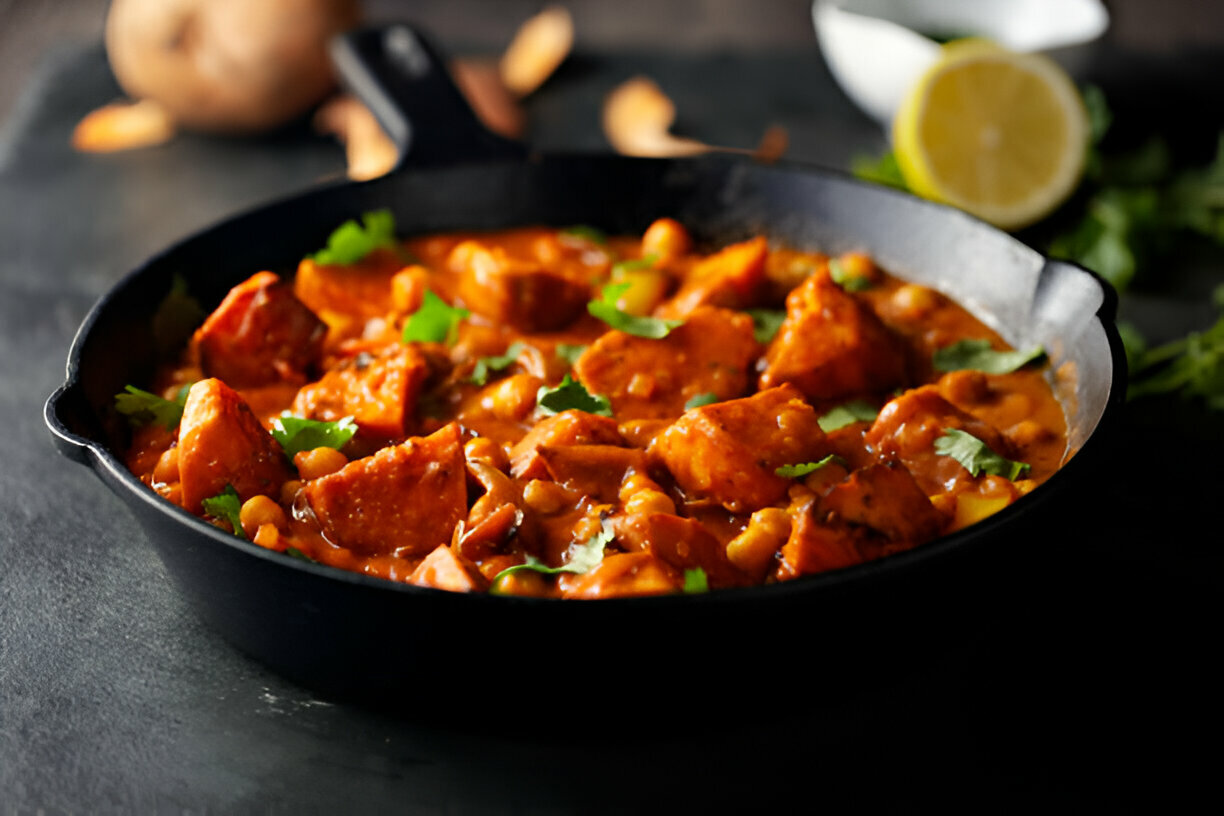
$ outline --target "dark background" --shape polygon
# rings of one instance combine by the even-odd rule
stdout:
[[[1170,400],[1132,406],[1101,474],[1056,521],[1032,555],[1049,565],[1009,612],[957,649],[918,662],[881,688],[820,698],[801,677],[779,678],[776,694],[748,700],[729,687],[715,710],[688,711],[649,677],[617,678],[641,702],[628,715],[585,701],[590,678],[562,678],[538,700],[450,700],[443,689],[431,704],[487,710],[476,726],[447,727],[319,696],[263,670],[204,627],[185,604],[127,512],[91,473],[54,455],[41,421],[42,400],[60,383],[72,335],[92,303],[140,260],[191,231],[241,209],[341,174],[343,157],[334,143],[297,126],[259,139],[225,140],[186,135],[163,147],[109,156],[84,156],[68,148],[70,130],[84,113],[118,96],[99,43],[106,2],[0,2],[0,459],[0,812],[307,812],[546,813],[765,808],[793,798],[862,810],[1030,812],[1066,804],[1125,811],[1186,801],[1218,776],[1222,547],[1218,514],[1224,441],[1220,418]],[[576,54],[528,104],[528,140],[543,148],[607,149],[598,125],[599,100],[614,84],[638,72],[652,76],[676,99],[682,133],[719,144],[751,146],[770,123],[788,127],[791,158],[843,169],[854,154],[881,150],[885,139],[833,86],[816,49],[805,1],[571,2],[579,32]],[[1188,160],[1206,160],[1221,129],[1224,23],[1221,3],[1111,2],[1115,23],[1090,70],[1117,108],[1119,140],[1164,133]],[[1220,255],[1189,246],[1124,300],[1124,312],[1156,339],[1204,327],[1215,316],[1204,295],[1224,277]],[[497,53],[537,2],[384,2],[367,3],[369,18],[417,20],[453,54]]]

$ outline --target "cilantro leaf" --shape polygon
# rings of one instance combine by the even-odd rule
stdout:
[[[320,563],[319,561],[307,555],[299,549],[290,545],[284,552],[288,556],[299,560],[303,560],[312,563]]]
[[[705,392],[696,395],[687,400],[683,406],[685,411],[719,402],[719,397],[715,394],[711,392]]]
[[[818,418],[818,424],[826,434],[856,422],[874,422],[878,414],[878,409],[871,403],[864,400],[853,400],[833,408]]]
[[[272,435],[280,444],[287,457],[292,460],[296,453],[322,447],[327,447],[339,450],[351,439],[358,429],[353,417],[348,416],[334,422],[307,419],[295,416],[285,412],[273,420]]]
[[[394,232],[395,228],[394,216],[388,208],[365,213],[361,217],[361,225],[355,220],[348,220],[330,234],[326,248],[311,256],[315,263],[326,265],[344,265],[356,263],[364,258],[376,249],[383,248],[394,249],[396,245]]]
[[[559,230],[560,235],[582,239],[598,245],[606,245],[608,240],[606,234],[597,228],[587,225],[580,225],[575,225]]]
[[[1045,357],[1044,348],[1038,346],[1023,350],[1003,351],[994,350],[987,339],[964,339],[936,350],[933,355],[933,364],[936,371],[947,372],[968,369],[976,370],[992,374],[1001,374],[1015,371],[1027,364]]]
[[[1030,471],[1030,464],[1009,460],[993,451],[981,440],[969,433],[953,428],[945,428],[943,434],[934,444],[936,454],[952,457],[968,470],[972,476],[976,477],[981,473],[1006,477],[1013,481]]]
[[[639,258],[622,260],[614,264],[609,273],[614,281],[622,275],[627,272],[639,270],[653,269],[658,262],[658,256],[654,254],[648,254]]]
[[[873,287],[873,283],[870,278],[864,275],[853,274],[847,270],[844,264],[838,258],[831,258],[828,262],[828,267],[832,281],[847,292],[856,292],[865,291]]]
[[[1201,397],[1212,410],[1224,410],[1224,314],[1214,325],[1202,332],[1192,332],[1185,337],[1137,353],[1127,394],[1128,399],[1158,394],[1179,392],[1188,397]]]
[[[430,342],[439,343],[444,342],[448,345],[453,345],[457,338],[459,323],[471,315],[469,310],[449,305],[431,290],[426,289],[421,306],[406,320],[402,334],[402,342]]]
[[[588,312],[611,327],[632,335],[652,339],[660,339],[667,336],[674,329],[682,325],[684,321],[657,318],[646,316],[631,315],[616,307],[617,299],[631,286],[630,282],[606,284],[602,289],[600,299],[588,302]]]
[[[236,490],[231,484],[227,484],[222,492],[212,497],[203,499],[202,503],[204,511],[207,515],[228,522],[231,526],[233,534],[245,540],[246,536],[240,521],[241,500]]]
[[[786,318],[786,312],[781,310],[763,309],[749,309],[745,312],[752,318],[754,326],[754,337],[760,344],[768,344],[776,335]]]
[[[545,575],[554,575],[562,573],[585,574],[597,566],[603,561],[605,547],[614,540],[614,531],[610,523],[606,520],[601,523],[600,530],[585,542],[571,546],[569,561],[558,567],[550,567],[528,553],[525,563],[506,568],[498,573],[491,582],[490,591],[496,594],[500,591],[500,586],[505,577],[517,572],[530,571]]]
[[[558,343],[555,348],[555,355],[561,360],[572,366],[588,347],[583,344],[576,344]]]
[[[612,416],[609,400],[604,396],[590,393],[582,383],[572,379],[570,375],[566,374],[560,384],[552,388],[541,386],[537,393],[537,406],[547,414],[554,414],[573,409],[604,416]]]
[[[830,454],[818,461],[785,465],[775,468],[775,474],[784,478],[796,478],[805,476],[831,463],[835,463],[846,466],[845,459],[835,454]]]
[[[157,423],[171,431],[181,420],[186,399],[191,383],[181,386],[173,400],[168,400],[150,392],[139,389],[131,385],[125,385],[125,393],[116,394],[114,398],[116,410],[127,417],[132,424],[139,425]]]
[[[524,343],[517,341],[510,345],[502,355],[482,357],[478,359],[472,373],[468,378],[470,382],[481,386],[486,385],[490,371],[499,372],[513,365],[525,347]]]
[[[700,566],[695,568],[685,569],[683,575],[683,583],[682,590],[684,594],[695,594],[708,592],[709,588],[708,577],[705,571]]]

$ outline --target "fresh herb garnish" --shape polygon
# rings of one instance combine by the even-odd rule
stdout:
[[[245,540],[246,536],[240,521],[241,500],[236,490],[231,484],[227,484],[222,492],[212,497],[203,499],[202,504],[204,512],[210,516],[228,522],[234,535]]]
[[[545,575],[554,575],[562,573],[583,574],[594,568],[603,560],[604,549],[614,539],[614,531],[610,523],[605,520],[601,524],[600,530],[584,543],[575,545],[571,548],[569,561],[558,567],[549,567],[532,555],[527,554],[525,563],[506,568],[498,573],[491,582],[490,591],[497,594],[503,581],[507,576],[517,572],[530,571]]]
[[[696,395],[687,400],[684,405],[684,410],[689,410],[718,402],[720,397],[711,392],[705,392]]]
[[[132,424],[141,425],[156,423],[170,430],[180,423],[188,392],[192,384],[188,383],[179,388],[173,400],[168,400],[150,392],[139,389],[131,385],[125,385],[125,393],[115,394],[115,409],[127,417]]]
[[[831,280],[845,291],[850,292],[856,292],[865,291],[873,287],[873,283],[867,275],[852,274],[838,258],[832,258],[827,262]]]
[[[818,418],[818,423],[824,433],[829,433],[856,422],[874,422],[878,414],[878,409],[871,403],[864,400],[855,400],[836,406]]]
[[[862,180],[889,186],[904,191],[908,191],[908,186],[904,179],[895,155],[892,151],[888,151],[879,157],[875,157],[864,155],[857,156],[852,160],[851,169],[852,174]]]
[[[557,358],[565,362],[572,367],[576,361],[586,350],[587,346],[583,344],[576,344],[558,343],[555,348],[555,354]]]
[[[271,433],[291,461],[297,452],[313,450],[320,447],[327,447],[339,450],[351,439],[358,429],[353,417],[348,416],[336,421],[324,421],[301,418],[285,412],[273,420]]]
[[[610,271],[610,276],[614,281],[619,277],[627,272],[653,269],[658,262],[658,256],[654,254],[649,254],[639,258],[622,260],[614,264]]]
[[[706,572],[700,567],[684,569],[682,590],[684,594],[696,594],[708,592],[709,588],[708,578]]]
[[[758,343],[768,344],[778,332],[786,318],[786,312],[781,310],[763,309],[749,309],[745,312],[752,318],[754,329],[754,336]]]
[[[299,560],[303,560],[312,563],[320,563],[319,561],[307,555],[299,549],[290,545],[284,552],[288,556]]]
[[[444,342],[448,345],[453,345],[457,338],[459,323],[471,315],[469,310],[449,305],[431,290],[426,289],[420,308],[409,317],[404,326],[402,334],[402,342],[428,342],[439,343]]]
[[[607,237],[604,232],[594,227],[587,225],[575,225],[559,230],[561,235],[579,238],[601,246],[607,244]]]
[[[967,469],[974,478],[981,473],[1006,477],[1013,481],[1030,471],[1030,464],[1010,460],[996,453],[981,440],[967,432],[952,428],[945,428],[942,437],[934,441],[934,447],[937,454],[948,456],[954,459]]]
[[[612,416],[609,400],[604,396],[590,393],[582,383],[572,379],[570,375],[566,374],[560,384],[552,388],[541,386],[537,393],[537,407],[550,415],[573,409],[604,416]]]
[[[510,345],[502,355],[482,357],[478,359],[472,373],[468,378],[471,383],[482,386],[486,384],[490,372],[499,372],[513,365],[525,347],[522,342],[516,341]]]
[[[1016,371],[1028,363],[1044,358],[1045,354],[1044,349],[1040,346],[1022,350],[998,351],[992,348],[990,341],[983,339],[964,339],[936,350],[933,355],[933,364],[936,371],[947,372],[969,369],[992,374],[1002,374]]]
[[[682,325],[684,321],[657,318],[646,316],[631,315],[619,309],[616,304],[620,295],[630,288],[631,283],[625,282],[607,284],[602,289],[600,299],[588,302],[588,312],[611,327],[632,335],[652,339],[660,339],[667,336],[674,329]]]
[[[388,208],[365,213],[361,217],[361,225],[355,220],[348,220],[330,234],[326,248],[314,254],[311,258],[315,263],[325,265],[346,265],[358,262],[375,250],[381,248],[395,249],[395,218]]]
[[[835,463],[845,466],[846,462],[843,458],[835,454],[829,454],[818,461],[784,465],[775,469],[775,474],[784,478],[796,478],[805,476],[831,463]]]
[[[1185,337],[1148,349],[1132,340],[1127,352],[1131,357],[1131,381],[1127,393],[1128,399],[1159,394],[1180,392],[1185,397],[1202,397],[1209,409],[1224,411],[1224,313],[1215,324],[1203,332],[1192,332]],[[1224,285],[1216,289],[1216,300],[1224,310]]]

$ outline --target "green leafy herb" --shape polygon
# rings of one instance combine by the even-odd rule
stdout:
[[[326,248],[314,254],[311,259],[316,263],[326,265],[344,265],[356,263],[364,258],[376,249],[383,248],[394,249],[396,245],[394,216],[390,210],[383,209],[366,213],[361,216],[361,224],[354,220],[348,220],[330,234]]]
[[[292,460],[296,453],[322,447],[327,447],[339,450],[351,439],[358,429],[353,417],[349,416],[336,421],[321,421],[297,417],[286,412],[273,420],[272,435],[280,444],[287,457]]]
[[[528,571],[546,575],[553,575],[563,573],[584,574],[598,565],[603,559],[605,547],[614,540],[614,530],[609,522],[603,520],[600,530],[584,543],[575,545],[571,548],[569,561],[558,567],[550,567],[544,564],[537,558],[528,553],[525,563],[506,568],[497,574],[491,583],[490,592],[498,593],[505,577],[517,572]]]
[[[854,400],[835,407],[818,418],[818,424],[826,434],[856,422],[874,422],[878,414],[878,409],[871,403],[864,400]]]
[[[872,288],[873,284],[870,278],[864,275],[851,274],[840,260],[833,258],[827,263],[832,281],[847,292],[854,292],[865,291]]]
[[[1044,358],[1045,354],[1044,349],[1039,346],[1024,350],[998,351],[992,348],[990,341],[983,339],[964,339],[934,351],[933,364],[937,371],[946,372],[969,369],[994,374],[1001,374],[1015,371],[1029,363]]]
[[[612,416],[610,403],[605,396],[590,393],[583,384],[572,379],[567,373],[560,384],[553,388],[541,386],[537,393],[537,406],[547,414],[554,414],[573,409],[604,416]]]
[[[486,384],[490,372],[499,372],[511,366],[517,359],[526,346],[522,342],[516,341],[509,346],[504,354],[496,356],[489,356],[478,359],[472,373],[469,378],[470,382],[482,386]]]
[[[684,410],[688,410],[719,402],[719,397],[715,394],[711,392],[704,392],[696,395],[687,400],[684,406]]]
[[[618,262],[611,267],[610,274],[613,280],[627,272],[639,270],[653,269],[658,262],[658,256],[654,254],[649,254],[639,258],[633,259],[626,259]]]
[[[1009,460],[993,451],[981,440],[969,433],[954,428],[945,428],[942,437],[936,440],[934,445],[936,453],[953,458],[968,470],[972,476],[976,477],[981,473],[1006,477],[1010,480],[1015,480],[1029,471],[1031,466],[1026,463]]]
[[[805,476],[831,463],[836,463],[845,466],[846,462],[843,458],[835,454],[830,454],[818,461],[785,465],[775,468],[775,474],[784,478],[796,478]]]
[[[555,348],[555,354],[561,360],[572,366],[585,351],[588,346],[581,344],[576,344],[558,343]]]
[[[1137,348],[1131,370],[1131,381],[1127,393],[1128,399],[1167,393],[1179,393],[1186,397],[1201,397],[1211,410],[1224,410],[1224,313],[1214,325],[1202,332],[1192,332],[1185,337],[1149,349]],[[1217,290],[1217,296],[1224,296],[1224,285]]]
[[[409,317],[404,326],[402,336],[403,342],[428,342],[439,343],[444,342],[448,345],[453,345],[457,338],[459,323],[471,315],[467,309],[450,306],[436,294],[426,289],[420,308]]]
[[[709,592],[709,587],[708,578],[706,572],[700,567],[684,569],[682,590],[684,594],[695,594]]]
[[[862,180],[881,184],[905,191],[909,189],[900,168],[895,155],[892,151],[887,151],[882,156],[876,157],[864,155],[857,156],[852,160],[851,169],[852,174]]]
[[[754,337],[760,344],[768,344],[778,332],[786,318],[786,311],[767,309],[749,309],[745,312],[752,318],[754,327]]]
[[[307,555],[297,548],[290,546],[284,551],[287,556],[312,563],[321,563]]]
[[[574,225],[569,227],[559,230],[560,234],[574,237],[582,239],[598,245],[607,245],[607,237],[605,233],[597,228],[586,225]]]
[[[231,484],[227,484],[222,492],[210,498],[205,498],[202,502],[204,512],[210,516],[228,522],[234,535],[245,540],[246,536],[240,521],[241,500],[236,490]]]
[[[175,273],[172,278],[171,287],[152,317],[151,330],[154,347],[160,356],[167,357],[177,354],[206,316],[206,312],[200,304],[189,292],[185,278],[181,274]]]
[[[611,327],[632,335],[653,339],[660,339],[667,336],[671,331],[683,324],[683,321],[657,318],[646,316],[631,315],[617,308],[616,304],[619,297],[631,286],[630,282],[605,284],[601,292],[601,299],[588,302],[588,312]]]
[[[174,400],[167,400],[157,395],[137,388],[131,385],[125,385],[125,393],[115,394],[115,409],[129,418],[129,422],[135,425],[157,423],[168,429],[173,429],[181,420],[187,396],[191,383],[179,387]]]

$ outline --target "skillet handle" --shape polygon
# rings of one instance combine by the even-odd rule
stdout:
[[[44,407],[44,420],[51,434],[52,441],[59,453],[67,458],[80,464],[90,465],[89,452],[93,445],[89,440],[73,431],[72,427],[79,427],[81,422],[83,395],[78,381],[74,379],[66,383],[56,390],[47,400]]]
[[[522,158],[527,152],[524,146],[488,131],[479,121],[451,78],[439,53],[418,31],[405,24],[358,28],[339,36],[331,42],[331,56],[343,84],[366,104],[397,147],[399,154],[397,166],[441,164],[492,158]]]

